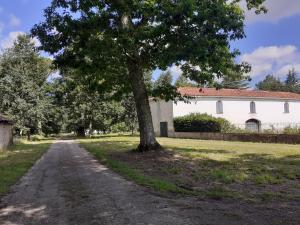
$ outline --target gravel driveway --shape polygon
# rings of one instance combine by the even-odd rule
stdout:
[[[0,221],[1,225],[30,224],[77,225],[94,224],[130,225],[149,224],[157,225],[214,224],[218,225],[227,224],[281,224],[280,217],[276,218],[274,209],[264,210],[261,215],[257,214],[258,210],[254,210],[242,205],[220,203],[216,201],[197,201],[186,199],[172,199],[159,196],[149,192],[146,188],[140,187],[122,178],[101,165],[88,153],[72,141],[60,141],[52,145],[50,149],[36,164],[18,184],[13,187],[12,192],[1,200]],[[284,213],[293,213],[287,217],[294,218],[297,212],[291,211]],[[287,221],[283,224],[297,224],[297,221]]]

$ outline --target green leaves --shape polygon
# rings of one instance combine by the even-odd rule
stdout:
[[[45,115],[50,107],[50,101],[45,91],[46,81],[51,71],[51,61],[47,59],[40,57],[38,52],[29,36],[20,35],[12,47],[7,49],[2,53],[0,63],[0,111],[5,114],[9,115],[15,121],[15,129],[22,133],[29,131],[37,132],[39,123],[45,121]]]
[[[202,84],[211,82],[215,76],[220,77],[229,71],[237,68],[234,64],[233,58],[237,55],[236,51],[230,52],[230,41],[244,38],[244,14],[239,4],[242,1],[196,0],[180,0],[176,1],[164,0],[156,0],[138,1],[134,0],[122,1],[107,0],[103,1],[87,1],[64,0],[60,1],[53,1],[50,7],[45,10],[45,21],[35,26],[32,30],[33,35],[37,36],[41,42],[43,50],[57,54],[56,63],[61,67],[72,67],[81,70],[87,79],[105,80],[104,91],[124,87],[121,92],[130,92],[130,86],[128,79],[128,69],[132,63],[139,63],[143,71],[159,68],[164,69],[173,64],[184,62],[182,67],[187,78]],[[259,12],[264,12],[263,0],[246,0],[248,9],[255,9]],[[126,18],[126,29],[124,29],[124,18]],[[197,71],[190,68],[194,67],[199,67]],[[239,65],[239,69],[243,70],[243,65]]]

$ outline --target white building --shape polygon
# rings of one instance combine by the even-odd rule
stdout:
[[[185,88],[180,88],[179,91],[183,96],[192,97],[188,103],[182,101],[174,102],[156,101],[151,101],[150,104],[155,132],[159,136],[174,136],[173,118],[186,115],[192,113],[206,113],[215,117],[221,117],[226,119],[235,125],[241,128],[255,130],[274,129],[279,130],[289,126],[300,126],[300,94],[285,92],[275,92],[251,90],[224,89],[218,90],[212,88],[193,88],[189,87]]]

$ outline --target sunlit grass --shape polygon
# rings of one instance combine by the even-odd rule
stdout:
[[[155,174],[163,181],[176,184],[179,187],[186,186],[188,182],[207,185],[206,194],[217,198],[218,194],[222,196],[232,196],[229,192],[233,190],[231,185],[243,185],[237,187],[247,194],[247,186],[266,186],[287,185],[282,188],[289,192],[293,193],[288,185],[292,182],[294,186],[299,184],[300,176],[300,145],[274,144],[237,142],[213,141],[208,141],[185,139],[159,138],[159,142],[173,156],[166,162],[157,161],[157,166],[148,168],[141,162],[130,161],[130,165],[125,162],[121,162],[125,169],[138,170],[139,174],[145,177]],[[139,137],[123,136],[103,136],[96,139],[90,139],[80,140],[80,143],[97,157],[97,154],[102,154],[101,160],[105,162],[108,160],[118,161],[120,159],[112,157],[116,154],[128,154],[127,152],[136,148],[139,142]],[[120,166],[116,172],[117,172],[128,178],[136,181],[136,177],[128,176]],[[239,195],[235,192],[235,196]],[[224,188],[227,186],[231,188]],[[264,196],[261,192],[260,195]]]
[[[8,192],[11,185],[12,185],[21,177],[28,171],[28,169],[32,167],[36,160],[40,158],[43,153],[50,147],[51,141],[30,142],[24,141],[20,141],[15,144],[9,149],[5,151],[0,151],[0,196]]]

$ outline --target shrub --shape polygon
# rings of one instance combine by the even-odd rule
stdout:
[[[193,113],[185,116],[174,118],[174,127],[176,132],[229,132],[233,129],[234,129],[233,125],[229,124],[231,123],[225,119],[221,118],[216,118],[207,114]]]
[[[289,126],[289,127],[284,128],[283,133],[286,134],[300,134],[300,127],[293,127]]]

